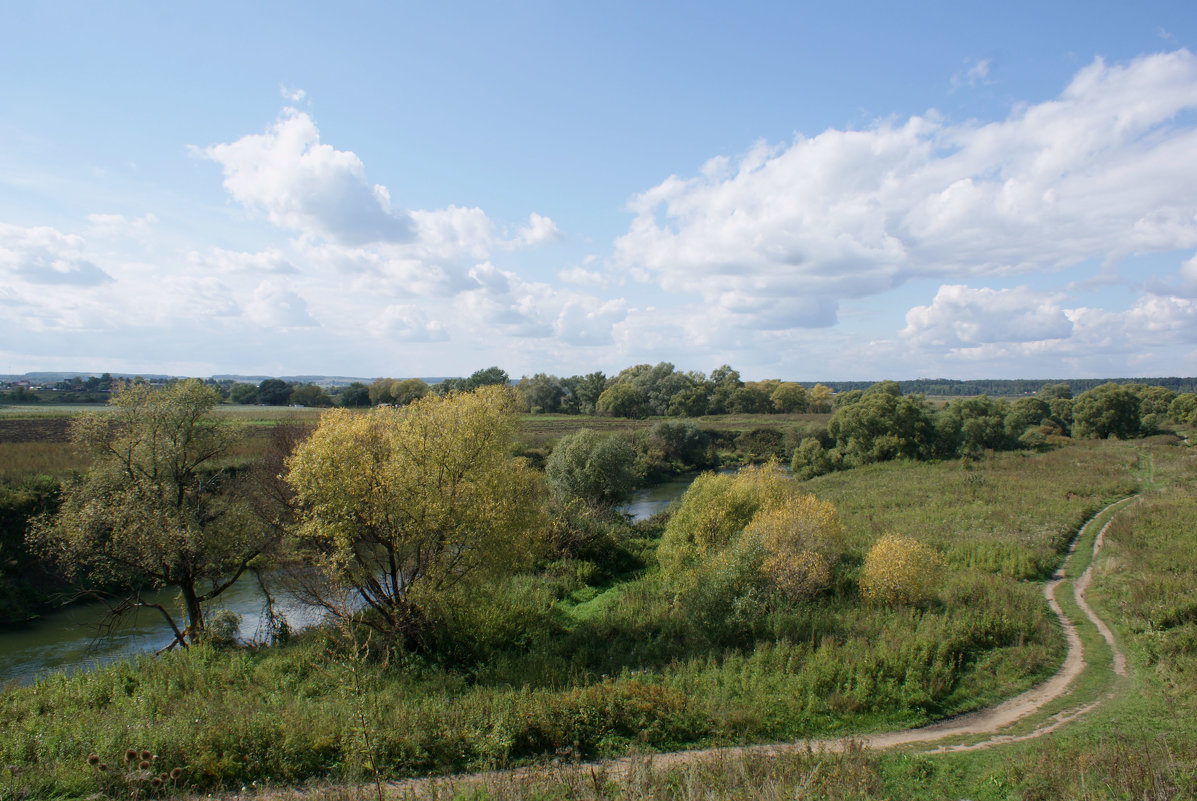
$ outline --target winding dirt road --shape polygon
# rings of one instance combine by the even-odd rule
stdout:
[[[1075,556],[1076,546],[1106,513],[1135,500],[1137,495],[1105,506],[1077,531],[1062,567],[1043,588],[1048,605],[1059,620],[1067,642],[1067,655],[1061,667],[1051,678],[998,705],[914,729],[828,739],[804,740],[796,742],[691,750],[617,759],[596,763],[569,766],[574,769],[600,771],[607,780],[619,780],[647,761],[656,769],[667,769],[692,763],[750,756],[764,757],[808,750],[828,752],[841,751],[851,743],[879,751],[908,745],[933,744],[956,737],[963,741],[923,749],[924,754],[980,749],[1041,737],[1092,711],[1110,697],[1109,693],[1046,718],[1027,731],[1001,733],[1041,711],[1046,705],[1066,696],[1089,662],[1075,624],[1063,611],[1055,594]],[[510,770],[389,782],[382,785],[386,796],[394,798],[435,797],[498,781],[517,781],[544,769],[529,767]],[[1090,564],[1073,585],[1073,594],[1077,605],[1110,645],[1113,671],[1119,676],[1127,676],[1126,659],[1105,622],[1099,618],[1085,600],[1096,558],[1104,542],[1104,535],[1114,518],[1112,514],[1094,539]],[[323,797],[327,791],[291,791],[284,794],[287,799]],[[372,786],[361,788],[352,797],[373,797],[376,789]]]

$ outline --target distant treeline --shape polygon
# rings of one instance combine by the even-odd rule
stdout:
[[[1072,393],[1077,395],[1107,383],[1122,384],[1138,384],[1163,387],[1177,394],[1197,392],[1197,377],[1161,377],[1156,378],[988,379],[967,380],[939,379],[923,379],[896,381],[903,395],[913,395],[960,397],[987,395],[991,397],[1020,397],[1038,394],[1046,385],[1067,384]],[[821,382],[837,393],[855,390],[864,391],[877,382],[871,381],[826,381]],[[809,387],[809,382],[801,382]]]
[[[680,371],[668,362],[634,365],[609,378],[601,372],[563,377],[540,373],[515,381],[498,366],[478,370],[468,377],[435,380],[379,378],[368,384],[359,381],[337,386],[316,375],[291,379],[266,378],[255,384],[221,376],[204,380],[227,402],[242,404],[366,407],[382,404],[403,405],[432,392],[443,396],[451,391],[468,391],[487,384],[515,383],[532,413],[597,414],[626,417],[715,415],[733,413],[783,413],[801,411],[830,412],[834,395],[866,390],[877,381],[743,381],[736,370],[725,364],[707,375],[697,371]],[[1066,385],[1075,396],[1105,384],[1158,386],[1177,394],[1197,393],[1197,377],[1172,377],[1148,378],[992,379],[958,380],[942,378],[893,381],[903,396],[1017,398],[1038,395],[1047,387]],[[75,377],[44,385],[13,384],[0,393],[0,403],[105,403],[118,379],[106,373],[98,377]],[[177,379],[150,378],[150,384],[164,384]],[[133,382],[147,381],[139,376]]]

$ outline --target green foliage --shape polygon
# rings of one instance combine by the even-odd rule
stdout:
[[[271,406],[287,406],[292,389],[291,385],[280,379],[269,378],[262,381],[257,387],[257,402],[263,404]]]
[[[844,516],[845,553],[821,594],[783,603],[764,573],[741,569],[736,558],[763,565],[769,531],[793,532],[795,525],[766,526],[760,510],[740,517],[761,536],[733,535],[725,569],[692,590],[696,608],[674,603],[675,590],[653,569],[616,576],[593,561],[609,544],[628,553],[642,547],[658,523],[632,528],[573,509],[573,551],[563,550],[539,571],[457,586],[428,617],[426,655],[392,658],[380,648],[361,662],[360,693],[347,705],[341,664],[325,631],[311,630],[286,647],[216,650],[202,644],[182,653],[61,677],[0,695],[0,764],[35,766],[11,786],[31,797],[86,796],[96,789],[85,755],[120,753],[128,742],[143,744],[167,764],[188,766],[187,781],[203,793],[267,782],[291,784],[351,774],[364,730],[370,734],[369,758],[386,778],[508,766],[530,758],[587,757],[710,743],[789,740],[912,725],[978,708],[1026,688],[1057,667],[1060,637],[1037,586],[1023,580],[1052,572],[1074,526],[1105,499],[1127,491],[1138,456],[1123,443],[1093,441],[1041,453],[1004,453],[973,464],[890,462],[818,478],[810,484]],[[957,769],[928,757],[851,751],[746,763],[705,767],[678,777],[638,769],[629,787],[649,787],[655,798],[698,798],[713,785],[718,797],[989,797],[951,784]],[[944,554],[939,604],[917,607],[861,604],[854,586],[864,555],[881,531],[919,531],[919,539]],[[1192,674],[1170,672],[1188,655],[1186,594],[1170,607],[1164,605],[1184,576],[1157,592],[1146,578],[1141,597],[1161,602],[1144,620],[1144,638],[1161,631],[1159,669],[1182,688]],[[1035,767],[1006,749],[993,775],[1006,782],[993,798],[1015,786],[1041,792],[1052,776],[1074,788],[1060,759],[1033,779]],[[1185,558],[1194,510],[1183,507],[1159,536],[1177,544],[1160,560],[1160,575]],[[1136,598],[1132,570],[1111,598]],[[607,785],[588,781],[557,795],[572,798]],[[732,509],[735,492],[707,490],[724,508]],[[756,781],[780,765],[789,767],[768,786]],[[552,776],[568,789],[567,768],[553,767]],[[1135,798],[1146,785],[1117,784]],[[757,475],[764,497],[775,477]],[[1158,548],[1154,539],[1135,546],[1137,554]],[[1109,569],[1131,563],[1125,553]],[[724,514],[690,517],[717,522]],[[1078,748],[1070,756],[1099,753]]]
[[[333,399],[327,394],[323,388],[315,384],[307,383],[296,387],[292,390],[288,399],[290,404],[314,408],[321,408],[333,406]]]
[[[1126,439],[1138,435],[1140,431],[1140,402],[1137,393],[1126,385],[1107,383],[1081,394],[1073,403],[1074,430],[1077,436],[1103,438],[1115,437]]]
[[[797,479],[805,480],[828,473],[835,469],[835,462],[819,440],[813,437],[804,438],[794,452],[790,468]]]
[[[40,515],[51,514],[58,507],[60,488],[58,480],[42,475],[33,475],[14,482],[0,482],[0,625],[24,621],[39,611],[53,594],[61,589],[61,578],[26,545],[25,533],[30,521]]]
[[[977,455],[987,450],[1005,450],[1013,447],[1017,436],[1010,433],[1009,418],[1011,413],[1009,404],[999,399],[991,399],[983,395],[975,398],[967,398],[951,402],[935,414],[936,448],[939,455],[947,457],[959,455]],[[1028,410],[1020,408],[1020,413],[1026,414]]]
[[[41,518],[30,530],[29,539],[65,571],[98,582],[116,582],[132,592],[147,585],[177,587],[182,595],[188,629],[175,632],[179,641],[200,636],[204,628],[203,604],[216,598],[239,577],[251,561],[273,541],[276,532],[260,524],[234,490],[232,472],[218,463],[235,442],[231,430],[209,414],[217,402],[216,392],[194,379],[158,388],[130,383],[112,396],[110,414],[81,414],[72,424],[72,439],[93,458],[87,474],[64,485],[62,503],[53,518]]]
[[[258,402],[258,386],[246,383],[234,383],[230,389],[229,396],[231,401],[238,404],[254,404]]]
[[[729,637],[736,641],[753,631],[770,607],[770,594],[790,601],[815,595],[831,583],[831,572],[843,550],[842,535],[834,508],[800,491],[796,483],[772,463],[762,467],[744,468],[734,475],[705,474],[697,478],[668,522],[657,553],[665,585],[677,594],[677,605],[694,629],[714,641]]]
[[[635,479],[633,467],[636,455],[630,443],[621,435],[603,435],[589,429],[582,429],[559,441],[546,461],[545,476],[556,497],[564,504],[576,498],[596,507],[612,507],[629,497]]]
[[[355,381],[340,390],[336,395],[335,401],[336,405],[347,408],[364,408],[372,405],[370,400],[369,389],[365,384]]]
[[[655,423],[649,428],[637,431],[633,436],[633,445],[636,451],[635,473],[641,482],[654,482],[677,474],[710,468],[716,464],[711,437],[691,421],[662,420]]]
[[[596,414],[637,419],[648,416],[649,412],[646,399],[641,391],[630,383],[617,383],[603,391],[596,403]]]
[[[770,393],[770,400],[775,410],[784,413],[796,413],[806,411],[808,406],[806,389],[799,384],[791,382],[782,382]]]
[[[827,425],[846,466],[856,466],[899,458],[919,459],[930,456],[934,431],[931,417],[923,399],[895,395],[887,386],[878,391],[864,393],[857,402],[842,406],[836,411]]]
[[[1178,394],[1169,407],[1168,415],[1175,422],[1182,424],[1197,423],[1197,395],[1190,393]]]

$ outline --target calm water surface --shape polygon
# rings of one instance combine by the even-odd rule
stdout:
[[[102,603],[88,602],[47,613],[32,623],[0,629],[0,682],[14,681],[25,683],[55,671],[88,669],[165,647],[173,638],[170,628],[157,610],[141,609],[123,616],[114,629],[108,630],[108,607]],[[244,577],[221,595],[218,602],[206,607],[206,615],[225,607],[242,617],[238,638],[244,641],[267,639],[264,622],[265,597],[251,576]],[[312,608],[302,606],[278,596],[276,605],[294,629],[303,628],[319,621],[320,613]],[[176,606],[173,589],[144,596],[170,610]]]
[[[84,603],[45,614],[37,620],[20,626],[0,629],[0,682],[29,682],[55,671],[84,670],[160,649],[171,642],[173,636],[158,610],[142,609],[124,616],[112,631],[103,628],[108,621],[108,607],[101,603]],[[207,608],[207,615],[222,607],[241,615],[242,620],[238,636],[243,642],[267,639],[263,618],[265,599],[253,578],[248,575],[224,592],[217,603]],[[620,507],[634,521],[646,519],[662,511],[684,494],[695,476],[689,475],[636,491],[628,502]],[[320,622],[321,612],[290,600],[280,594],[275,601],[292,627],[298,629]],[[175,591],[169,589],[146,598],[169,609],[175,608]]]

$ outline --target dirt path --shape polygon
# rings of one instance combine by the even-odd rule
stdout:
[[[1073,621],[1065,615],[1056,598],[1056,590],[1065,579],[1065,570],[1074,558],[1076,545],[1103,514],[1135,499],[1130,497],[1106,506],[1081,527],[1072,542],[1063,566],[1044,587],[1044,597],[1063,628],[1068,650],[1062,667],[1049,679],[1002,704],[914,729],[870,734],[847,738],[807,740],[785,743],[703,749],[624,758],[570,767],[601,772],[607,780],[619,780],[647,760],[655,768],[670,769],[684,764],[747,756],[770,756],[805,750],[840,752],[851,743],[877,750],[920,744],[932,744],[949,738],[987,736],[984,740],[950,744],[924,750],[928,753],[975,750],[1041,737],[1097,708],[1109,695],[1083,705],[1061,711],[1027,733],[1011,734],[999,733],[1043,709],[1049,703],[1065,696],[1087,665],[1083,646]],[[402,798],[435,797],[498,781],[517,781],[544,769],[536,766],[511,770],[390,782],[383,785],[387,796]],[[1118,676],[1127,676],[1126,660],[1107,625],[1093,611],[1084,598],[1111,517],[1095,537],[1089,566],[1074,583],[1073,592],[1078,606],[1107,641],[1113,655],[1113,669]],[[321,796],[292,790],[285,796],[290,799]],[[359,794],[362,798],[375,796],[372,786]]]

